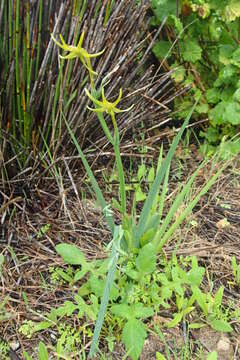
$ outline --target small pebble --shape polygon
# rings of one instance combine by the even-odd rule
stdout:
[[[230,344],[228,339],[226,338],[224,338],[220,340],[219,341],[217,345],[217,349],[218,351],[222,351],[226,352],[230,350]]]

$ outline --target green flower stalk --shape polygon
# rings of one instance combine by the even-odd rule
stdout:
[[[112,144],[114,148],[114,151],[116,159],[116,163],[118,171],[120,187],[120,203],[122,215],[126,214],[126,191],[125,180],[122,161],[121,159],[119,141],[119,133],[115,116],[115,113],[128,112],[134,105],[126,109],[122,110],[117,108],[118,103],[121,101],[122,95],[122,89],[120,89],[118,98],[113,102],[108,101],[105,96],[104,92],[104,88],[103,86],[101,91],[102,97],[102,101],[99,100],[94,96],[85,88],[85,91],[87,95],[97,107],[95,108],[88,107],[88,109],[97,113],[98,118],[105,133],[108,139]],[[104,118],[103,113],[106,113],[111,116],[114,129],[114,136],[113,138],[106,123]]]
[[[65,56],[60,56],[60,58],[65,59],[70,59],[79,58],[82,63],[89,73],[91,84],[93,84],[93,76],[98,74],[92,69],[91,60],[89,59],[102,55],[105,50],[105,49],[97,53],[93,54],[89,54],[82,46],[83,41],[84,37],[84,32],[81,33],[80,39],[77,45],[77,46],[72,45],[68,45],[64,40],[61,34],[59,36],[61,40],[62,43],[61,43],[55,39],[53,35],[51,33],[51,37],[56,44],[61,48],[64,50],[69,52],[69,54]]]

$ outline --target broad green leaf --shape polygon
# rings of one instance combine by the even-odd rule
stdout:
[[[169,24],[174,26],[177,31],[177,34],[181,34],[183,31],[183,24],[180,19],[179,17],[178,17],[174,14],[170,15],[169,14],[168,21]]]
[[[237,47],[231,44],[223,44],[225,45],[220,45],[219,50],[219,61],[225,65],[225,66],[230,64],[231,62],[231,58],[233,53],[237,48]]]
[[[209,324],[210,324],[213,329],[220,332],[232,332],[232,330],[233,330],[231,326],[228,322],[224,320],[214,319],[215,320],[211,320]]]
[[[143,247],[145,245],[151,242],[153,239],[156,233],[157,229],[158,228],[150,228],[150,229],[146,231],[140,239],[139,241],[141,246]]]
[[[42,321],[39,323],[35,324],[34,328],[34,332],[39,332],[43,330],[49,329],[51,327],[56,325],[56,323],[48,321]]]
[[[220,307],[222,303],[222,299],[224,291],[224,286],[221,286],[218,290],[216,294],[215,293],[214,302],[214,308],[218,308]]]
[[[157,258],[156,252],[156,248],[150,243],[141,248],[140,250],[136,260],[136,266],[139,271],[139,272],[147,274],[151,273],[155,270],[156,266]]]
[[[183,58],[186,61],[190,61],[188,62],[194,63],[199,60],[201,59],[202,49],[198,43],[199,42],[190,39],[186,39],[181,45],[181,50]]]
[[[155,170],[153,166],[152,166],[149,171],[148,173],[147,180],[149,183],[152,183],[154,181],[155,175]],[[149,184],[150,185],[151,187],[151,184]]]
[[[174,0],[151,0],[151,6],[155,15],[157,19],[157,23],[160,24],[166,16],[171,15],[176,15],[177,11],[177,2]]]
[[[199,286],[203,278],[205,271],[204,267],[196,267],[198,268],[191,269],[188,273],[187,275],[189,284]]]
[[[223,85],[232,85],[235,80],[237,79],[236,77],[238,73],[238,69],[235,66],[231,65],[226,65],[228,66],[224,66],[220,71],[217,79],[214,83],[214,87],[220,87]]]
[[[144,324],[140,321],[136,319],[130,319],[125,325],[123,329],[122,336],[122,340],[128,353],[132,360],[138,360],[142,350],[147,333],[146,332]]]
[[[239,1],[235,0],[236,1],[233,1],[228,5],[226,7],[223,14],[223,18],[227,21],[225,22],[231,22],[235,20],[240,17],[240,5]]]
[[[223,117],[223,121],[234,125],[239,125],[240,123],[240,104],[234,101],[232,102],[226,103],[225,112],[224,110]]]
[[[135,193],[136,202],[144,201],[146,198],[146,194],[144,193],[143,192],[140,186],[140,185],[136,188]]]
[[[206,326],[206,324],[200,323],[192,323],[188,325],[188,328],[191,329],[198,329]]]
[[[167,41],[163,40],[159,40],[161,41],[156,41],[154,46],[153,47],[153,52],[156,57],[161,60],[166,58],[166,59],[171,56],[171,50],[170,52],[171,45],[172,44]]]
[[[158,352],[156,352],[156,360],[167,360],[165,356]]]
[[[217,351],[214,351],[212,352],[207,355],[207,359],[205,360],[217,360],[218,358],[218,356]]]
[[[42,342],[40,342],[39,345],[38,350],[39,360],[48,360],[49,358],[47,349],[44,343]]]
[[[194,295],[197,302],[206,317],[208,316],[208,305],[206,301],[206,295],[203,293],[201,291],[197,286],[193,286],[191,287],[192,291],[193,295]]]
[[[206,91],[206,98],[208,102],[209,103],[214,104],[218,103],[220,99],[221,91],[219,89],[215,88],[211,88]]]
[[[82,269],[76,272],[74,276],[74,282],[76,282],[84,277],[84,276],[91,268],[91,266],[82,266]]]
[[[173,78],[176,83],[179,83],[183,81],[185,77],[186,71],[186,70],[183,66],[179,66],[175,64],[173,65],[175,66],[171,66],[171,69],[175,70],[174,71],[171,76],[171,78]]]
[[[235,100],[239,102],[240,102],[240,88],[239,88],[234,92],[233,99]]]
[[[127,319],[131,319],[133,313],[130,306],[126,304],[115,304],[117,305],[113,305],[110,310],[114,315]]]
[[[75,304],[71,301],[68,301],[68,300],[64,302],[64,304],[56,309],[56,314],[61,317],[66,316],[64,315],[71,316],[75,310],[79,308],[79,306]]]
[[[59,255],[64,259],[65,263],[73,265],[82,265],[86,263],[86,260],[83,253],[82,252],[79,248],[73,245],[64,243],[65,244],[60,244],[56,245],[56,250]]]
[[[144,306],[142,303],[137,303],[132,306],[132,313],[135,318],[139,318],[144,319],[153,316],[154,312],[154,310],[152,308]]]
[[[176,326],[177,324],[181,322],[183,316],[183,312],[179,312],[181,313],[176,313],[174,316],[173,320],[170,321],[167,325],[168,328],[172,328]]]
[[[105,284],[105,280],[99,279],[96,275],[95,277],[94,275],[89,278],[88,282],[90,286],[92,292],[99,298],[102,296],[104,290]],[[118,292],[117,288],[113,286],[110,292],[110,299],[113,300],[117,298],[118,296]]]
[[[137,177],[139,181],[142,180],[142,179],[146,173],[146,167],[144,163],[140,165],[138,169],[137,176]]]

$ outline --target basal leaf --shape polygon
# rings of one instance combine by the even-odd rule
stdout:
[[[155,45],[153,47],[153,52],[154,54],[157,58],[162,60],[163,59],[168,58],[171,54],[170,50],[171,46],[170,42],[162,40],[160,41],[156,41]]]
[[[125,325],[123,329],[122,336],[122,340],[128,353],[132,360],[138,360],[142,350],[147,333],[146,332],[144,324],[140,321],[136,319],[130,319]]]
[[[153,316],[154,312],[152,308],[144,306],[142,303],[137,303],[133,305],[132,309],[133,315],[134,317],[144,319]]]
[[[217,351],[214,351],[212,352],[207,355],[207,359],[205,360],[218,360],[218,355]]]
[[[64,243],[65,244],[60,244],[56,245],[56,250],[59,255],[64,259],[65,263],[73,265],[82,265],[86,263],[86,260],[83,253],[82,252],[79,248],[73,245]]]
[[[177,11],[177,4],[176,0],[151,0],[151,6],[153,10],[155,16],[156,16],[158,24],[159,23],[161,23],[165,17],[172,14],[172,15],[176,15]]]
[[[223,117],[223,121],[234,125],[239,125],[240,123],[240,104],[234,101],[231,102],[227,103],[226,102],[225,112],[224,110]]]
[[[220,332],[231,332],[233,330],[231,326],[227,321],[223,320],[221,320],[215,319],[211,321],[210,324],[213,329]]]
[[[125,304],[116,304],[111,307],[111,312],[115,315],[126,319],[130,319],[132,316],[132,311],[129,305]]]
[[[170,321],[167,325],[168,328],[172,328],[174,327],[182,320],[183,314],[181,311],[180,313],[176,313],[174,316],[173,320]]]
[[[155,270],[156,266],[157,258],[156,252],[156,248],[150,243],[141,248],[140,250],[136,260],[136,266],[140,273],[141,272],[147,274],[151,273]]]
[[[183,59],[186,61],[188,61],[194,63],[199,60],[201,59],[202,49],[198,43],[197,41],[186,39],[181,45],[180,47],[182,52]]]

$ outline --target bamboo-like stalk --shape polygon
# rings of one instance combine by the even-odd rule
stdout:
[[[106,75],[111,82],[106,86],[106,97],[111,98],[123,87],[123,108],[133,102],[135,106],[131,113],[118,115],[118,126],[121,135],[146,118],[148,122],[145,129],[161,126],[162,122],[170,120],[168,105],[174,98],[175,92],[170,79],[170,73],[152,78],[152,67],[146,66],[153,42],[148,40],[146,17],[149,1],[141,0],[139,7],[134,1],[128,0],[119,1],[113,0],[88,0],[50,1],[40,0],[36,2],[15,0],[0,1],[0,26],[1,62],[4,71],[0,74],[0,83],[3,90],[1,94],[1,103],[4,109],[1,126],[17,139],[15,153],[19,148],[19,143],[25,147],[26,156],[21,158],[22,166],[32,152],[37,153],[45,148],[40,130],[53,155],[71,149],[68,131],[62,119],[64,114],[83,149],[91,143],[93,148],[107,146],[108,141],[101,130],[97,117],[89,113],[86,106],[90,103],[83,91],[88,82],[88,73],[79,60],[59,61],[59,51],[50,38],[52,32],[57,39],[60,32],[68,44],[76,45],[82,32],[85,31],[84,47],[90,54],[105,49],[104,55],[91,60],[93,68],[99,74],[95,79],[97,89]],[[140,64],[138,57],[142,53]],[[143,66],[145,71],[140,72]],[[157,34],[151,38],[156,38]]]

